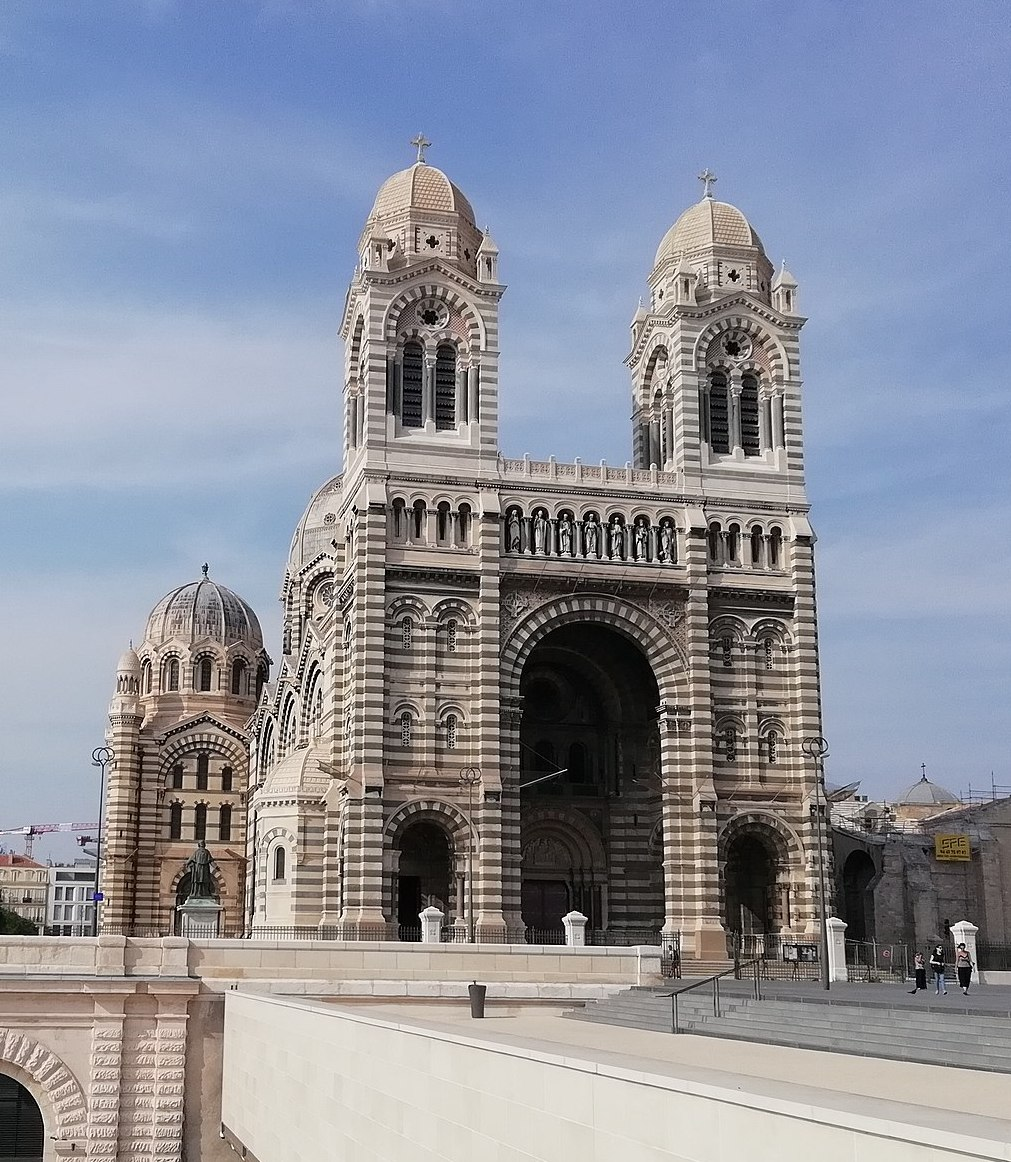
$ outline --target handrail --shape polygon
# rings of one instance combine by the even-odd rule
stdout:
[[[743,969],[752,968],[753,992],[754,1000],[761,1000],[761,974],[760,970],[761,958],[754,958],[753,960],[737,962],[734,966],[721,972],[690,983],[667,993],[659,994],[672,1000],[672,1034],[680,1034],[679,1009],[679,996],[709,984],[713,984],[713,1016],[718,1019],[721,1015],[719,982],[722,978],[731,975],[737,976]]]

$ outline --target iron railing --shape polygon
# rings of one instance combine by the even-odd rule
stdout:
[[[848,981],[876,982],[892,980],[905,981],[909,974],[908,950],[904,944],[898,944],[870,941],[845,940],[845,950]]]
[[[728,935],[728,953],[736,965],[754,961],[759,963],[761,976],[767,980],[814,980],[820,978],[818,943],[799,941],[793,937],[786,937],[773,933],[749,933],[733,932]]]
[[[761,966],[762,962],[759,957],[745,962],[736,963],[734,967],[708,977],[689,983],[662,995],[671,998],[671,1033],[680,1034],[679,999],[681,995],[711,985],[713,989],[713,1016],[718,1019],[722,1015],[720,985],[721,979],[732,975],[738,980],[745,979],[745,970],[752,982],[752,995],[755,1000],[762,1000],[761,982],[762,978]]]
[[[976,938],[976,969],[982,971],[1011,971],[1011,943]]]

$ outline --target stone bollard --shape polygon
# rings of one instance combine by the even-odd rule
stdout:
[[[418,915],[421,922],[421,943],[441,943],[442,929],[444,913],[434,906],[429,906]]]
[[[588,918],[584,915],[577,911],[572,911],[561,919],[565,930],[565,942],[567,947],[584,947],[586,943],[585,934]]]
[[[837,917],[829,917],[826,922],[828,933],[827,943],[828,947],[828,977],[830,982],[846,982],[848,978],[846,960],[845,937],[846,923]]]
[[[977,936],[979,927],[964,919],[949,926],[956,949],[959,943],[965,943],[973,968],[972,983],[981,985],[986,984],[984,974],[978,969],[977,954]]]

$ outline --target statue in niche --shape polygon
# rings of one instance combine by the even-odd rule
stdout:
[[[202,838],[185,864],[185,871],[189,873],[190,881],[188,900],[199,899],[215,899],[213,887],[213,870],[215,862]]]
[[[634,535],[635,541],[635,555],[638,560],[643,561],[648,560],[648,554],[649,527],[644,517],[640,518],[636,523]]]
[[[511,508],[507,518],[507,552],[520,553],[522,542],[521,522],[519,510],[516,508]]]
[[[560,554],[564,556],[571,556],[573,537],[573,523],[568,514],[566,512],[561,518],[558,525],[558,545]]]
[[[533,524],[533,533],[534,549],[535,553],[541,554],[545,552],[548,527],[548,523],[543,509],[537,509],[534,515]]]
[[[610,553],[611,559],[624,559],[625,532],[624,527],[619,516],[616,514],[611,518],[610,525]]]
[[[584,523],[584,540],[585,556],[596,558],[599,556],[598,550],[599,540],[599,525],[595,514],[590,513]]]
[[[674,537],[673,528],[669,520],[664,520],[660,526],[659,553],[661,560],[673,562],[675,556]]]

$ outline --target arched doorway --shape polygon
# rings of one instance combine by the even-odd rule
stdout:
[[[876,875],[876,871],[873,861],[867,852],[855,849],[845,860],[842,873],[843,917],[847,924],[846,938],[858,941],[873,940],[875,931],[873,901],[870,886]]]
[[[660,700],[658,683],[643,651],[630,637],[609,626],[590,621],[567,623],[547,633],[531,650],[521,674],[522,715],[520,731],[521,830],[523,835],[522,916],[528,928],[559,928],[562,914],[574,907],[588,915],[592,926],[616,930],[661,925],[664,915],[662,877],[657,876],[650,839],[660,814],[660,784],[657,709]],[[549,807],[575,821],[571,835],[562,826],[553,839],[537,833],[534,822]],[[586,852],[592,847],[600,852],[591,863]]]
[[[396,840],[399,857],[397,884],[397,919],[403,935],[420,927],[419,912],[431,905],[438,907],[448,919],[453,895],[453,851],[449,836],[443,828],[431,820],[418,820],[407,825]]]
[[[44,1154],[45,1135],[42,1114],[37,1102],[27,1089],[12,1077],[0,1073],[0,1159],[4,1162],[42,1162]]]
[[[725,872],[725,923],[728,931],[745,935],[764,934],[775,931],[778,926],[776,912],[776,855],[765,840],[753,831],[744,831],[731,839],[727,849]]]

